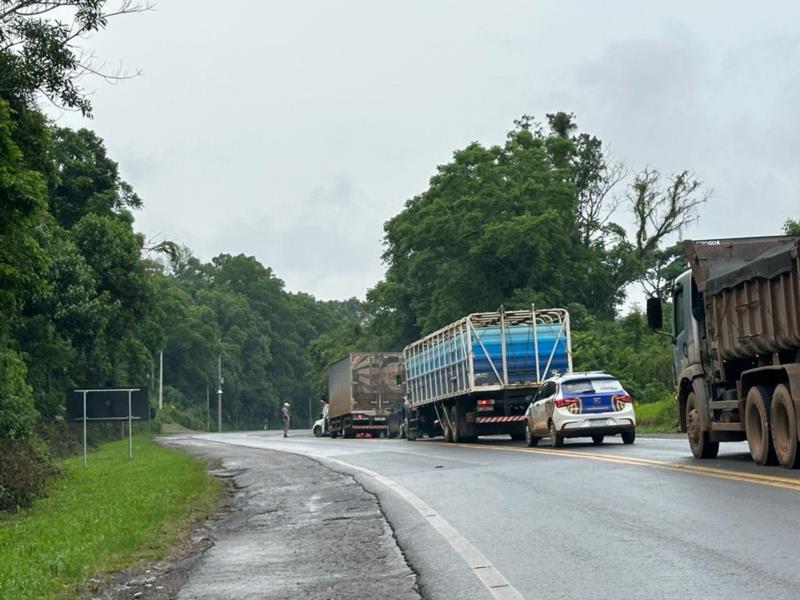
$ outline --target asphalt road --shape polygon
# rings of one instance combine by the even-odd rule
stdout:
[[[752,465],[745,444],[723,444],[717,461],[694,461],[684,439],[639,438],[634,446],[625,446],[615,437],[600,447],[570,439],[563,450],[534,448],[496,437],[473,444],[450,445],[437,440],[421,441],[315,438],[299,431],[286,440],[272,432],[197,435],[206,441],[295,453],[315,458],[325,465],[352,475],[377,497],[407,561],[418,577],[425,598],[647,598],[747,598],[796,599],[800,593],[800,543],[796,525],[800,506],[800,478],[795,472]]]

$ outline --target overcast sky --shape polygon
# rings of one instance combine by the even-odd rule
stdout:
[[[448,161],[453,151],[473,141],[501,144],[514,119],[525,113],[540,117],[558,110],[574,112],[581,128],[599,137],[635,170],[649,164],[667,173],[689,167],[715,192],[689,237],[777,234],[787,216],[800,217],[798,146],[800,132],[800,4],[793,2],[502,1],[434,0],[371,1],[161,0],[154,12],[112,20],[108,30],[87,41],[102,59],[142,70],[142,76],[113,87],[92,81],[95,118],[88,122],[71,113],[59,116],[60,124],[94,128],[146,205],[137,216],[137,228],[151,238],[179,240],[205,261],[222,252],[253,254],[286,282],[288,290],[309,292],[322,299],[360,297],[382,277],[382,225],[412,196],[424,190],[437,165]]]

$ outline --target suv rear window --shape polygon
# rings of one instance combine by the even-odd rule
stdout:
[[[622,389],[620,382],[616,379],[612,378],[604,378],[600,379],[586,379],[569,381],[561,384],[562,393],[567,394],[600,393],[618,391]]]

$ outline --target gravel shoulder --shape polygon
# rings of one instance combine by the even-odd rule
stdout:
[[[221,465],[211,473],[231,481],[230,509],[215,519],[199,525],[169,559],[135,572],[121,573],[102,594],[95,593],[91,597],[105,600],[140,599],[293,599],[326,600],[360,597],[378,597],[412,600],[421,598],[416,577],[400,549],[375,495],[362,487],[352,475],[334,471],[309,458],[287,453],[217,444],[188,437],[170,437],[162,442]]]

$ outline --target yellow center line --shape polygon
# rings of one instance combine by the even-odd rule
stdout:
[[[743,472],[722,468],[706,467],[651,459],[565,450],[510,447],[502,447],[479,444],[460,443],[447,445],[468,448],[485,449],[499,451],[519,452],[570,458],[575,458],[635,466],[647,467],[688,473],[716,478],[743,482],[796,491],[800,491],[800,479]]]

